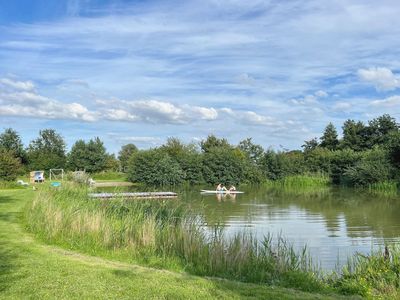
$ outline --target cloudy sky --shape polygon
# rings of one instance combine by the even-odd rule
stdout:
[[[143,148],[158,146],[170,136],[176,136],[187,142],[200,140],[211,134],[228,138],[233,144],[248,136],[265,147],[296,149],[306,140],[319,135],[329,121],[339,129],[344,120],[351,118],[365,121],[387,112],[400,120],[400,3],[396,0],[326,0],[267,0],[263,1],[217,0],[182,1],[64,0],[51,1],[45,0],[0,0],[0,130],[10,126],[18,131],[26,144],[35,137],[40,129],[54,128],[63,135],[69,146],[78,138],[89,139],[97,135],[104,140],[109,152],[117,152],[122,144],[132,142]]]

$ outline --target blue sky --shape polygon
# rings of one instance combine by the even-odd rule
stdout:
[[[304,140],[319,136],[328,122],[334,123],[339,131],[344,120],[351,118],[365,121],[388,112],[400,122],[400,4],[396,1],[323,1],[311,0],[265,1],[213,0],[191,1],[98,1],[94,0],[46,1],[0,0],[0,128],[12,127],[21,134],[26,145],[42,128],[54,128],[62,134],[69,146],[79,138],[88,139],[99,135],[110,152],[117,152],[123,144],[132,142],[143,148],[158,146],[171,136],[180,137],[184,142],[198,141],[210,134],[228,138],[233,144],[249,136],[265,147],[299,149]]]

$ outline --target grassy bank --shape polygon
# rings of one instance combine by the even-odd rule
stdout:
[[[322,174],[311,174],[309,175],[299,175],[287,176],[281,179],[272,181],[273,180],[266,181],[264,184],[267,186],[275,187],[296,188],[320,187],[325,187],[330,185],[331,181],[329,177]]]
[[[178,273],[141,267],[102,258],[89,256],[40,243],[24,230],[23,209],[27,202],[34,196],[35,192],[28,190],[0,191],[0,299],[7,299],[157,299],[307,299],[335,299],[346,298],[335,295],[331,296],[307,293],[296,290],[277,287],[203,278],[188,275],[184,273]]]
[[[391,248],[387,257],[382,256],[382,252],[377,252],[368,257],[356,255],[352,258],[352,262],[341,273],[321,274],[314,269],[306,251],[298,253],[283,239],[274,240],[267,238],[260,244],[250,235],[240,234],[229,240],[224,238],[223,231],[216,227],[212,235],[206,235],[201,226],[201,220],[194,218],[181,206],[177,205],[172,201],[125,201],[121,198],[110,201],[103,201],[88,200],[84,189],[68,188],[60,191],[44,190],[33,199],[27,211],[29,228],[48,243],[52,243],[91,254],[127,262],[179,271],[185,271],[198,275],[219,277],[247,282],[271,284],[314,292],[329,294],[336,291],[345,294],[357,294],[368,298],[385,297],[393,298],[399,296],[400,248]]]

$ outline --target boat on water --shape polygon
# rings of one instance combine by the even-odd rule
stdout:
[[[201,194],[242,194],[245,192],[239,191],[233,191],[225,190],[227,191],[223,190],[218,191],[216,190],[200,190]]]

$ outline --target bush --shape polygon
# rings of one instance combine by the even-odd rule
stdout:
[[[381,149],[375,148],[375,149],[367,151],[362,154],[362,158],[355,166],[347,168],[344,175],[348,178],[348,180],[352,185],[357,186],[366,186],[380,182],[385,181],[389,181],[392,177],[393,171],[387,151]]]
[[[132,156],[128,164],[128,179],[133,182],[141,183],[152,186],[176,185],[184,182],[184,173],[179,164],[168,155],[159,149],[152,149],[150,150],[139,151]]]
[[[0,180],[11,181],[15,180],[16,179],[21,167],[21,163],[19,158],[16,158],[14,152],[3,149],[0,149]]]

